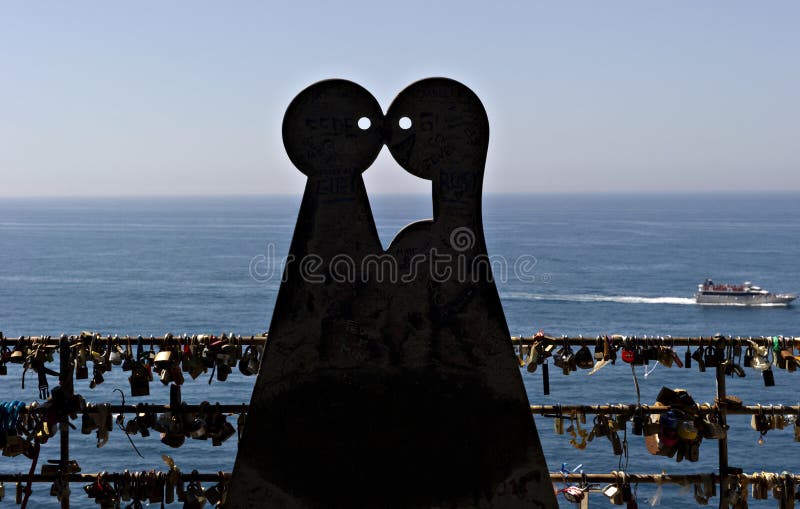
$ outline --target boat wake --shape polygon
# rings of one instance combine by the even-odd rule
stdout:
[[[737,303],[727,303],[697,304],[694,298],[666,296],[655,297],[633,296],[611,296],[595,294],[542,294],[523,292],[505,292],[500,294],[502,299],[513,300],[550,301],[573,302],[606,302],[626,304],[650,304],[673,305],[688,305],[750,307],[786,307],[788,304],[780,303],[747,304]]]
[[[749,307],[788,307],[792,304],[788,303],[759,303],[755,304],[735,303],[698,303],[698,305],[705,306],[718,306]]]
[[[628,304],[660,304],[683,305],[691,305],[695,304],[695,298],[675,297],[666,296],[656,297],[630,296],[610,296],[595,294],[539,294],[524,292],[507,292],[501,294],[501,298],[513,300],[563,301],[566,302],[608,302]]]

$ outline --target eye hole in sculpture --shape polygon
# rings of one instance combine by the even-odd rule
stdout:
[[[410,129],[412,125],[412,120],[408,117],[403,117],[399,119],[398,124],[401,129],[406,130]]]
[[[358,127],[362,130],[368,130],[371,126],[371,120],[367,117],[366,116],[358,119]]]

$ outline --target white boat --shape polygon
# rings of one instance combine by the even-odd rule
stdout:
[[[703,284],[698,285],[698,291],[695,295],[696,302],[700,304],[739,305],[749,305],[753,306],[764,305],[788,305],[798,297],[792,294],[773,294],[749,282],[745,282],[741,285],[716,284],[708,277]]]

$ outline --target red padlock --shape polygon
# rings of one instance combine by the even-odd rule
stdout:
[[[634,361],[635,357],[635,350],[631,349],[632,348],[623,347],[621,356],[623,361],[628,363],[632,363]]]

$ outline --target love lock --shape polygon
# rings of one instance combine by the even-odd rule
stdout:
[[[585,496],[585,492],[580,487],[573,485],[567,487],[560,490],[563,495],[568,502],[575,503],[579,503],[583,500]]]
[[[604,495],[609,499],[612,504],[617,505],[623,505],[622,495],[622,491],[618,485],[614,484],[609,484],[601,490]]]
[[[169,349],[163,349],[154,357],[154,367],[159,371],[168,369],[172,365],[173,361],[173,356],[174,352]]]
[[[244,376],[251,376],[258,373],[259,365],[257,350],[251,345],[249,345],[244,352],[238,364],[239,370]]]
[[[592,353],[586,345],[582,344],[579,350],[575,354],[575,363],[577,368],[584,369],[592,369],[594,366],[594,358]]]
[[[123,359],[123,355],[118,343],[118,337],[114,335],[113,341],[109,347],[108,362],[112,365],[118,366],[122,364]]]
[[[202,509],[207,501],[204,490],[198,481],[192,481],[187,487],[186,489],[184,505],[183,504],[184,509]],[[196,471],[192,472],[196,474]]]
[[[147,369],[143,364],[136,362],[132,367],[129,379],[131,390],[131,395],[135,397],[145,396],[149,395],[149,374]]]

